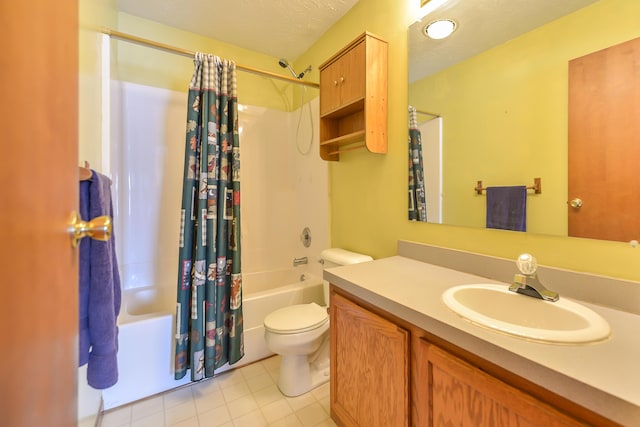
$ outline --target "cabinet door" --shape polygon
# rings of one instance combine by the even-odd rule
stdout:
[[[359,100],[361,100],[365,97],[366,65],[366,42],[362,41],[351,49],[348,53],[340,59],[341,70],[341,74],[338,79],[338,85],[340,92],[340,105],[345,106],[349,105]]]
[[[366,44],[364,40],[350,49],[325,68],[321,70],[320,77],[320,114],[323,115],[331,112],[344,106],[348,106],[353,103],[364,98],[365,94],[366,66]]]
[[[368,311],[343,297],[332,292],[331,299],[331,416],[338,421],[339,425],[367,427],[396,427],[409,425],[409,332],[391,322]]]
[[[584,425],[531,396],[497,379],[435,346],[421,339],[419,346],[418,357],[419,372],[416,390],[416,399],[423,407],[416,410],[418,425],[423,426],[484,426],[525,427],[542,426],[546,427],[565,426],[582,426]]]
[[[339,107],[341,100],[340,102],[339,80],[342,73],[342,68],[340,58],[321,70],[320,75],[320,114],[321,116]]]

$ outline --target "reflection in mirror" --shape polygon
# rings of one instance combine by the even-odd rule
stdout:
[[[568,236],[568,142],[568,65],[571,60],[640,36],[637,18],[640,14],[640,3],[636,0],[584,0],[517,2],[520,6],[527,2],[524,22],[495,15],[502,7],[484,8],[493,10],[491,17],[480,16],[483,0],[472,2],[449,2],[409,28],[409,103],[419,111],[434,111],[447,120],[438,119],[442,128],[435,142],[442,135],[442,158],[441,191],[435,195],[441,200],[441,221],[447,224],[484,228],[486,224],[486,194],[480,195],[473,190],[480,179],[486,187],[531,185],[533,177],[541,177],[545,183],[543,194],[527,193],[527,233]],[[448,40],[429,40],[421,33],[426,23],[438,18],[449,18],[458,21],[458,29]],[[417,115],[423,150],[427,221],[439,222],[436,215],[429,216],[428,163],[431,159],[426,150],[433,140],[420,128],[430,117]],[[505,27],[506,37],[458,57],[458,52],[474,45],[473,41],[484,42],[487,26]],[[455,12],[462,7],[477,9],[459,16]],[[609,222],[616,221],[608,211],[602,216]],[[513,2],[498,0],[506,6]]]
[[[622,241],[629,241],[640,237],[640,183],[635,166],[640,158],[640,121],[632,119],[640,116],[640,37],[569,61],[569,101],[568,140],[569,168],[568,193],[571,207],[569,211],[569,236],[583,237]]]
[[[409,220],[436,223],[442,223],[442,160],[441,156],[442,150],[442,118],[435,114],[419,110],[409,105]]]

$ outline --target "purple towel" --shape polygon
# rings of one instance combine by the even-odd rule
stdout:
[[[486,214],[486,227],[489,228],[519,231],[526,231],[526,209],[527,191],[526,186],[505,186],[503,187],[488,187],[486,190],[486,201],[487,205]]]
[[[97,389],[107,388],[115,384],[118,378],[117,360],[118,338],[117,318],[121,304],[121,295],[120,280],[115,250],[115,241],[113,233],[109,241],[103,242],[85,238],[81,240],[79,248],[80,253],[79,274],[79,362],[80,366],[88,363],[87,378],[89,385]],[[80,181],[80,215],[86,221],[104,215],[113,216],[110,181],[107,177],[92,171],[92,180]]]

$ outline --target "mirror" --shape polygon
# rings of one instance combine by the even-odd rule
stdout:
[[[409,27],[409,105],[418,110],[417,123],[421,133],[425,182],[431,171],[427,165],[436,155],[433,146],[441,146],[441,182],[435,186],[440,187],[441,214],[427,215],[427,221],[482,228],[486,226],[486,192],[476,193],[477,182],[482,181],[482,186],[533,186],[536,178],[541,178],[541,192],[526,191],[526,230],[531,233],[568,236],[568,62],[572,60],[640,36],[637,19],[640,7],[635,0],[569,0],[561,2],[550,0],[531,2],[500,0],[465,2],[452,0]],[[422,32],[426,24],[438,18],[457,20],[457,29],[448,39],[430,40]],[[507,16],[498,15],[504,11],[508,12]]]

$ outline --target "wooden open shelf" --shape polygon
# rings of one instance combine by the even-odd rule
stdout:
[[[364,140],[365,140],[365,130],[359,130],[354,132],[336,137],[325,141],[320,141],[320,149],[321,157],[326,160],[339,160],[339,153],[367,147]]]

